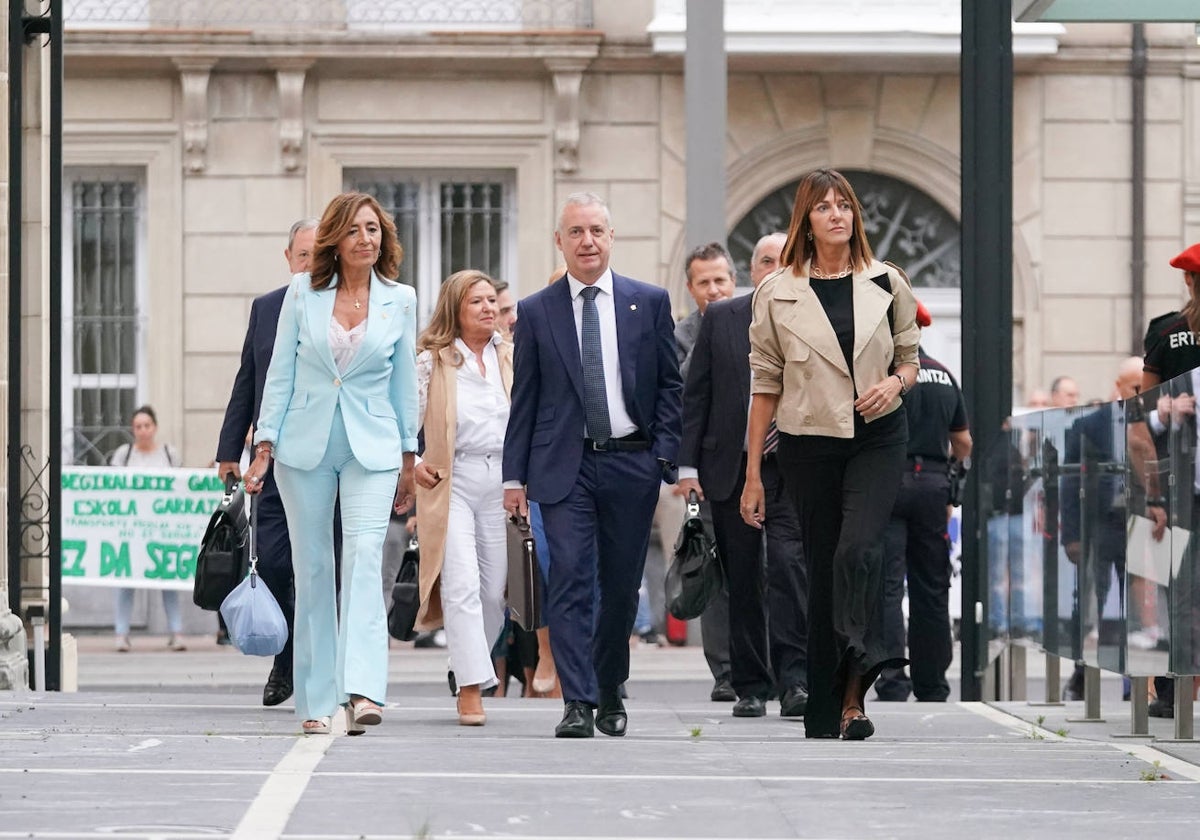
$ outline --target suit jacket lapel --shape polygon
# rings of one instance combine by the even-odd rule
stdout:
[[[582,376],[582,366],[569,283],[565,276],[551,287],[546,295],[545,308],[550,330],[556,347],[581,404],[584,403]]]
[[[305,309],[310,333],[317,353],[322,359],[335,377],[340,375],[329,345],[328,335],[333,314],[335,301],[337,280],[336,275],[333,282],[323,290],[309,292]]]
[[[797,277],[790,271],[785,271],[780,278],[773,298],[783,309],[779,322],[802,341],[849,376],[850,373],[835,332],[816,293],[812,290],[806,267],[804,275]]]
[[[389,331],[389,327],[396,314],[396,298],[391,289],[385,286],[372,271],[370,283],[369,306],[366,331],[358,350],[343,376],[348,376],[361,367],[365,360],[370,358],[383,342]]]
[[[623,397],[628,410],[636,405],[636,373],[640,331],[639,326],[642,312],[639,308],[639,296],[633,284],[614,272],[613,277],[613,288],[618,351],[622,381]],[[635,423],[639,419],[634,417]]]
[[[742,407],[748,407],[750,399],[750,372],[748,358],[751,351],[748,331],[752,320],[752,295],[744,295],[731,305],[731,317],[726,320],[730,333],[727,344],[733,357],[733,363],[738,373],[736,379]]]

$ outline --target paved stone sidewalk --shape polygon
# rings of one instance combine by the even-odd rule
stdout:
[[[444,681],[444,651],[403,651],[393,653],[393,689],[383,725],[358,738],[299,736],[291,706],[265,710],[258,703],[263,663],[219,652],[116,654],[85,651],[85,690],[73,695],[0,695],[0,838],[450,838],[845,838],[1134,837],[1152,828],[1156,838],[1193,837],[1200,808],[1200,771],[1185,748],[1111,739],[1125,724],[1055,725],[1081,703],[1050,710],[1015,703],[999,709],[978,704],[868,704],[879,733],[864,744],[804,739],[802,723],[780,720],[776,703],[767,719],[734,720],[727,704],[711,704],[699,650],[635,650],[628,738],[557,742],[551,735],[562,706],[554,701],[507,698],[488,701],[487,727],[459,728]],[[147,689],[129,683],[140,672]]]

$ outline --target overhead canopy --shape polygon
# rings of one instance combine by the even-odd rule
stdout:
[[[1013,0],[1014,20],[1025,22],[1200,22],[1200,3],[1195,0]]]

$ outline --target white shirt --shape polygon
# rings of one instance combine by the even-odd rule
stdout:
[[[358,351],[366,331],[367,318],[348,331],[335,317],[331,317],[328,336],[331,353],[337,366],[339,373],[345,373]]]
[[[601,290],[595,299],[599,321],[605,385],[612,438],[620,438],[636,432],[638,428],[629,415],[624,402],[618,346],[613,288],[613,278],[611,269],[607,269],[592,285]],[[584,300],[581,293],[586,286],[568,273],[577,338],[582,356],[582,321]],[[585,427],[584,436],[591,437]]]
[[[456,371],[457,423],[455,437],[455,453],[497,453],[502,451],[510,408],[500,372],[496,344],[502,338],[497,334],[483,349],[485,374],[480,374],[477,357],[461,339],[456,339],[455,348],[465,361]],[[418,355],[417,363],[420,419],[424,425],[429,383],[432,374],[433,361],[431,352],[427,350]]]

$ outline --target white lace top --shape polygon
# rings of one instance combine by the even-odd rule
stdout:
[[[346,330],[335,317],[331,317],[328,335],[331,352],[340,373],[345,373],[358,351],[366,331],[367,323],[366,318],[352,329]]]

